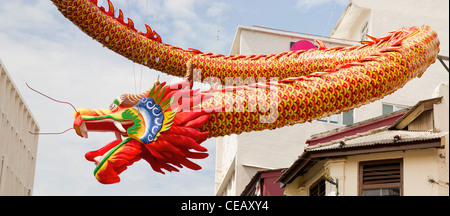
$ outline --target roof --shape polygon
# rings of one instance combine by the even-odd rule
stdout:
[[[433,109],[433,105],[441,102],[441,101],[443,97],[435,97],[437,98],[432,98],[425,100],[420,101],[415,105],[409,109],[409,111],[397,120],[390,128],[391,129],[403,129],[416,118],[425,111]]]
[[[309,147],[315,145],[319,143],[324,143],[347,136],[351,136],[359,133],[386,126],[391,125],[397,121],[408,112],[408,109],[403,109],[398,111],[387,114],[369,119],[359,122],[346,126],[334,129],[320,133],[311,135],[310,139],[306,140],[306,145],[307,143]]]
[[[388,127],[385,127],[377,129],[347,137],[343,140],[335,140],[327,143],[319,144],[309,147],[309,146],[304,149],[308,152],[314,151],[335,150],[340,149],[371,146],[380,145],[386,145],[404,143],[412,142],[425,141],[437,139],[442,137],[449,133],[445,132],[418,131],[392,130],[388,130],[387,131]]]
[[[282,186],[292,181],[295,177],[303,174],[316,163],[318,159],[332,157],[383,152],[407,150],[413,149],[436,148],[442,148],[444,144],[441,139],[448,134],[448,132],[420,131],[414,131],[402,130],[422,113],[425,111],[433,109],[433,105],[439,103],[443,97],[439,97],[420,101],[406,112],[403,110],[403,115],[390,125],[388,125],[374,129],[322,143],[305,147],[305,151],[299,157],[289,168],[284,171],[282,175],[277,181],[282,183]],[[320,135],[316,135],[316,139],[322,136],[329,136],[334,134],[325,133]],[[358,127],[351,126],[347,128],[357,130],[361,125],[356,123]],[[343,130],[336,129],[334,133],[339,133]],[[379,117],[371,119],[376,121],[380,120]],[[391,118],[388,114],[385,118]]]
[[[310,147],[306,147],[304,152],[299,157],[289,168],[284,171],[282,175],[277,181],[282,183],[282,187],[292,181],[295,177],[303,174],[319,160],[324,158],[362,154],[396,151],[431,148],[442,148],[444,144],[441,140],[449,132],[437,132],[425,131],[421,132],[415,131],[393,130],[387,130],[389,127],[384,127],[379,129],[375,129],[367,132],[350,137],[345,137],[343,144],[341,144],[341,140],[320,144]],[[398,135],[400,139],[394,137]]]

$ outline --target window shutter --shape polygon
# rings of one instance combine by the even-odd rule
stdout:
[[[371,165],[365,165],[363,168],[363,185],[379,184],[396,183],[400,183],[401,181],[401,176],[400,163],[396,162],[398,163],[377,164]]]
[[[403,193],[403,159],[389,159],[388,160],[370,161],[360,162],[359,175],[359,195],[368,196],[401,196]]]
[[[326,187],[325,184],[325,180],[323,180],[322,178],[310,187],[310,196],[325,196],[325,191]]]

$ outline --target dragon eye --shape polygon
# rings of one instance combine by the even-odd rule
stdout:
[[[115,110],[118,106],[114,103],[112,103],[109,108],[111,110]]]
[[[113,111],[118,108],[118,104],[119,106],[121,102],[117,99],[116,98],[110,106],[109,109]]]

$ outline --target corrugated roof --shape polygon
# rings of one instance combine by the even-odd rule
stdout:
[[[410,108],[406,114],[405,114],[394,123],[389,129],[403,129],[417,117],[423,112],[427,110],[433,109],[433,105],[439,103],[442,99],[444,97],[440,96],[442,97],[437,97],[419,101],[417,104]]]
[[[335,139],[331,141],[305,147],[305,151],[300,156],[283,174],[277,181],[282,183],[283,187],[294,179],[298,175],[313,164],[320,158],[354,155],[359,154],[375,153],[426,148],[441,148],[443,144],[440,139],[444,136],[448,135],[448,132],[418,131],[398,130],[396,126],[400,123],[407,125],[419,116],[423,111],[433,109],[433,105],[441,101],[441,97],[420,101],[407,112],[392,125],[386,126],[349,136],[346,136],[341,139]],[[317,135],[318,136],[313,138],[319,138],[322,136],[327,136],[330,134],[326,133]],[[335,133],[341,132],[342,130],[336,130]],[[349,129],[345,127],[343,130]],[[401,129],[406,128],[402,126]]]
[[[387,130],[388,127],[381,128],[358,134],[349,137],[345,137],[344,141],[345,145],[341,143],[342,140],[335,140],[330,142],[319,144],[312,146],[306,147],[305,150],[310,152],[315,151],[319,151],[337,149],[353,148],[358,147],[362,147],[376,145],[383,145],[399,143],[413,142],[430,140],[440,138],[448,134],[448,132],[415,131],[395,130]],[[399,136],[401,139],[395,139],[394,136]]]

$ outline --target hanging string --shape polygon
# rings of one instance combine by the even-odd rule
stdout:
[[[137,78],[136,74],[135,63],[132,61],[133,80],[134,82],[135,94],[139,94],[142,90],[143,71],[143,65],[140,65],[140,75],[139,86],[139,90],[137,87]],[[146,23],[148,15],[148,11],[149,1],[147,0],[145,14],[144,23]],[[130,4],[129,0],[127,0],[127,12],[130,16],[131,13]],[[134,59],[134,53],[133,46],[131,47],[132,59]]]
[[[222,12],[223,8],[223,4],[222,0],[220,0],[219,7],[220,7],[219,10],[218,22],[217,35],[217,40],[218,42],[220,38],[220,34],[221,28],[220,29],[221,24]]]
[[[143,76],[142,78],[143,74],[143,70],[144,66],[142,64],[141,66],[140,77],[139,92],[139,93],[142,92],[142,84]],[[146,8],[145,12],[144,23],[147,23],[148,14],[149,0],[147,0],[146,3]]]
[[[135,69],[135,65],[133,61],[131,61],[133,74],[133,78],[135,91],[135,94],[139,94],[138,90],[137,89],[136,73]],[[130,9],[130,5],[129,0],[127,0],[127,13],[129,17],[131,13]],[[131,53],[132,55],[131,59],[134,59],[134,50],[132,45],[131,48]],[[130,44],[132,41],[131,36],[130,38]]]
[[[334,1],[334,3],[332,11],[328,20],[328,22],[326,26],[322,36],[326,37],[326,35],[325,35],[327,31],[331,21],[333,15],[337,5],[336,1]]]

